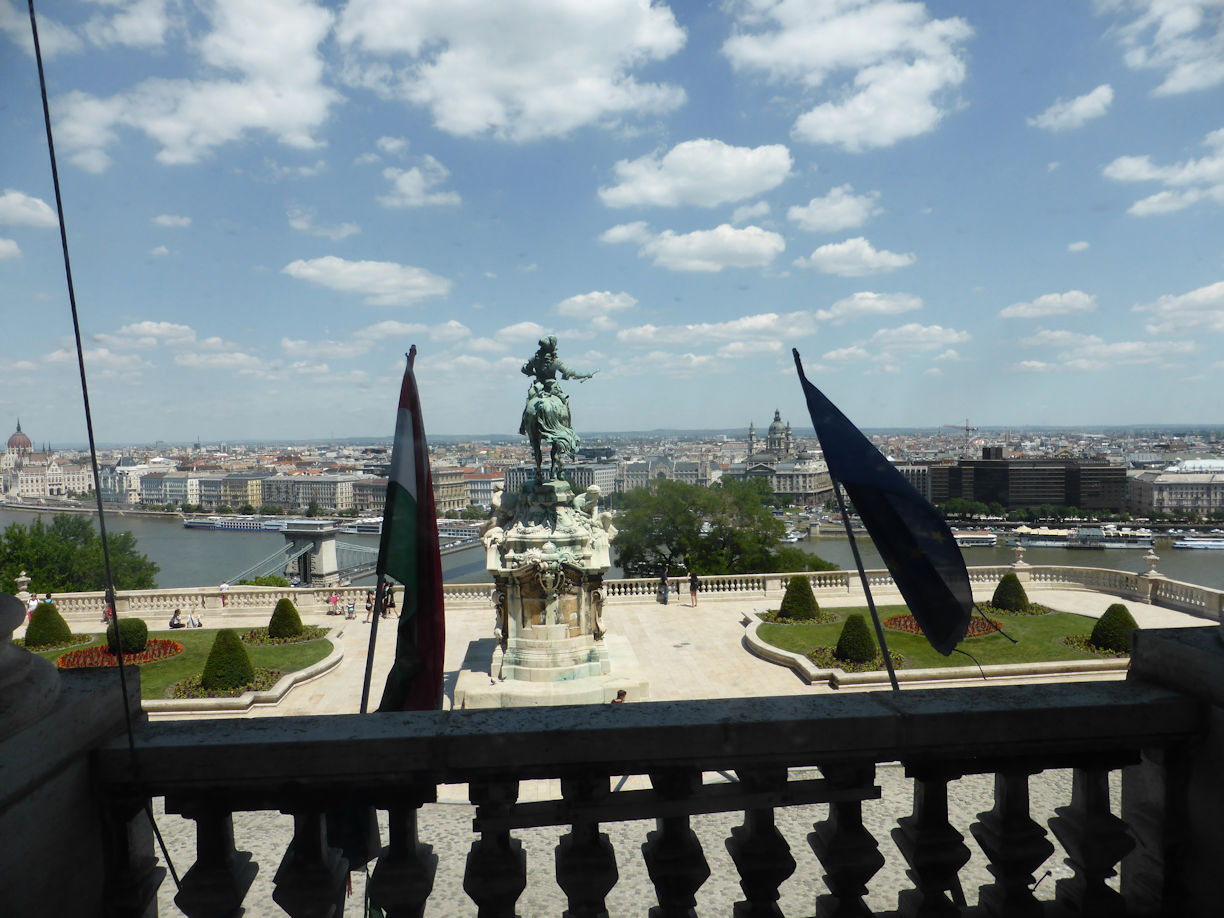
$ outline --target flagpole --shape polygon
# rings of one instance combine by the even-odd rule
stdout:
[[[363,683],[360,710],[361,715],[367,713],[369,694],[371,683],[378,625],[384,607],[385,577],[379,574],[376,584],[373,614],[373,620],[369,642]]]
[[[835,478],[831,478],[834,490],[852,552],[873,621],[888,676],[893,690],[899,692],[899,686],[878,613],[875,606],[856,541],[852,529],[839,482]]]

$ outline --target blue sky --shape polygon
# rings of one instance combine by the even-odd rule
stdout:
[[[568,386],[579,431],[766,425],[776,407],[797,426],[807,426],[789,348],[798,347],[810,377],[861,426],[1222,423],[1224,311],[1224,0],[1031,0],[1025,3],[804,0],[652,4],[642,0],[360,0],[336,5],[297,1],[64,0],[38,9],[97,436],[105,442],[390,435],[404,353],[414,342],[427,429],[438,434],[515,433],[527,381],[518,371],[543,333],[557,333],[563,360],[597,377]],[[83,418],[26,5],[0,0],[0,292],[8,363],[0,411],[39,441],[81,442]]]

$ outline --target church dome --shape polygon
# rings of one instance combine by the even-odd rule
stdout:
[[[775,415],[773,420],[768,429],[768,434],[770,437],[783,435],[785,431],[786,426],[781,419],[780,414],[780,410],[775,410]]]
[[[21,429],[20,421],[18,421],[17,428],[7,441],[7,449],[17,451],[33,451],[33,445],[30,439]]]

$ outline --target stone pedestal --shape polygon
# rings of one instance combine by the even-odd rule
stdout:
[[[455,707],[497,707],[530,704],[565,704],[610,702],[621,688],[640,699],[649,692],[628,643],[618,643],[614,654],[605,639],[603,577],[609,566],[609,545],[615,533],[610,514],[599,513],[597,487],[575,494],[566,480],[528,481],[517,494],[495,494],[495,514],[483,534],[488,569],[495,580],[495,636],[498,640],[487,672],[462,671],[456,687]]]

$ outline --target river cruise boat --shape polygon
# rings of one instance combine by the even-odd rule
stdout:
[[[343,524],[340,528],[341,532],[349,534],[365,534],[380,535],[382,531],[383,518],[377,518],[375,519],[359,520],[353,521]]]
[[[1027,548],[1067,548],[1072,537],[1073,531],[1068,529],[1053,529],[1045,527],[1035,528],[1020,526],[1015,531],[1015,541],[1021,546]]]
[[[1104,542],[1104,547],[1108,549],[1151,549],[1154,545],[1154,535],[1149,529],[1137,529],[1109,527],[1104,527],[1102,531]]]
[[[953,531],[953,536],[959,547],[995,547],[997,543],[997,537],[994,533],[981,531]]]
[[[183,524],[185,528],[239,531],[283,531],[286,527],[287,521],[283,519],[257,517],[253,516],[210,516],[185,519]]]
[[[1185,549],[1214,550],[1224,550],[1224,537],[1207,537],[1189,536],[1172,542],[1172,548]]]

